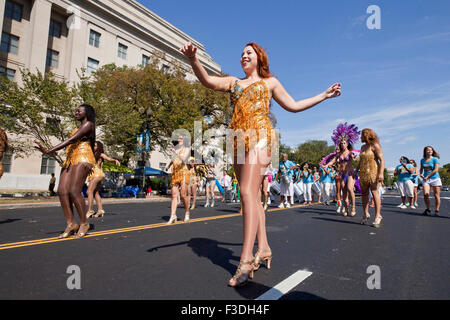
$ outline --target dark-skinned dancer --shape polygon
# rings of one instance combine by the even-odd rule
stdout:
[[[82,194],[82,188],[87,178],[95,164],[95,158],[93,152],[95,137],[95,112],[91,105],[83,104],[76,108],[75,115],[76,120],[80,121],[80,125],[78,129],[74,129],[70,134],[68,139],[57,145],[49,149],[45,149],[39,142],[35,141],[38,150],[45,154],[51,154],[66,147],[66,159],[61,166],[62,168],[59,181],[58,190],[59,199],[66,219],[66,229],[58,238],[66,238],[75,233],[77,237],[82,237],[86,235],[89,229],[89,224],[86,217],[86,204]],[[80,226],[76,223],[73,208],[74,204],[80,219]]]

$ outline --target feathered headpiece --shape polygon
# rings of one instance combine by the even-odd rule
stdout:
[[[339,124],[337,128],[333,131],[332,139],[336,146],[337,145],[344,140],[351,144],[353,144],[358,141],[360,133],[361,133],[358,129],[355,124],[348,125],[346,121],[344,124]]]

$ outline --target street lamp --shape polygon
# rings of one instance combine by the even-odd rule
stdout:
[[[139,140],[137,151],[138,153],[142,153],[142,160],[138,161],[138,165],[143,168],[142,169],[142,186],[141,190],[137,193],[136,197],[139,198],[144,198],[146,197],[145,186],[145,160],[146,152],[149,152],[150,136],[150,121],[145,121],[144,123],[143,121],[141,128],[141,132],[138,136],[138,142]]]

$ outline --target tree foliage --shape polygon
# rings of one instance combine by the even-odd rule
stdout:
[[[97,138],[102,140],[108,151],[125,165],[136,156],[136,135],[141,132],[143,123],[147,121],[149,125],[151,151],[158,148],[164,152],[170,144],[172,133],[177,129],[187,129],[193,137],[194,121],[202,121],[203,130],[228,124],[231,117],[231,109],[228,95],[207,89],[197,82],[193,83],[185,79],[183,69],[175,64],[170,72],[165,72],[158,67],[160,56],[155,56],[146,67],[119,67],[113,64],[106,65],[88,76],[83,69],[79,73],[80,81],[73,85],[56,79],[52,73],[34,74],[27,70],[22,72],[23,85],[1,78],[0,105],[0,119],[1,127],[18,137],[10,142],[16,156],[24,156],[33,152],[33,140],[41,141],[46,148],[53,145],[58,141],[65,140],[72,129],[78,125],[74,119],[74,109],[81,103],[91,104],[96,112],[96,120]],[[63,150],[54,157],[60,164],[63,159]],[[211,120],[208,124],[202,120],[208,116]]]
[[[20,86],[16,83],[1,77],[0,104],[0,116],[1,126],[10,133],[10,146],[16,156],[24,156],[33,152],[33,140],[40,140],[44,146],[48,147],[54,144],[55,140],[65,140],[70,132],[75,127],[74,114],[75,108],[80,101],[75,89],[70,87],[67,82],[56,80],[53,74],[49,73],[44,75],[40,72],[32,73],[28,70],[21,70],[23,84]],[[56,160],[60,163],[62,162],[61,153],[54,155]]]

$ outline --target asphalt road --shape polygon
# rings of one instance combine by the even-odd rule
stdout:
[[[353,218],[336,215],[335,206],[315,205],[306,207],[298,205],[289,209],[278,209],[273,204],[267,215],[267,226],[269,241],[274,255],[271,271],[263,266],[255,274],[255,278],[242,288],[229,288],[226,283],[236,270],[242,246],[242,218],[239,214],[239,204],[218,203],[214,208],[197,207],[191,214],[191,222],[165,226],[170,210],[170,202],[114,204],[105,204],[106,216],[98,219],[90,219],[91,229],[87,237],[80,239],[56,240],[57,236],[64,230],[65,224],[61,209],[57,207],[0,210],[0,299],[140,299],[163,300],[254,300],[299,271],[311,273],[301,282],[291,281],[291,288],[278,298],[282,300],[376,300],[381,299],[406,300],[450,299],[450,232],[450,193],[443,192],[440,217],[423,216],[424,204],[420,198],[418,210],[403,210],[396,207],[401,201],[396,195],[385,195],[382,208],[383,222],[381,229],[360,225],[363,212],[358,198],[358,215]],[[182,220],[184,216],[183,209],[178,208],[178,217]]]

